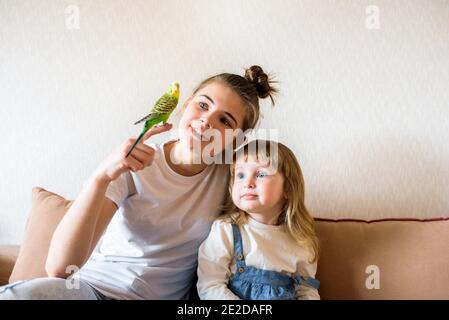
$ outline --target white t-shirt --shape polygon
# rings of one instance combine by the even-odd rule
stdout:
[[[297,244],[281,226],[263,224],[249,217],[248,222],[240,227],[244,256],[246,265],[284,273],[290,276],[316,277],[317,263],[308,263],[310,252]],[[198,294],[201,299],[226,300],[240,299],[227,286],[231,275],[236,272],[236,263],[233,257],[234,251],[233,229],[231,223],[219,219],[213,223],[208,237],[200,247],[198,259]],[[295,286],[296,299],[320,299],[317,289],[305,284]]]
[[[229,165],[212,164],[195,176],[187,177],[176,173],[168,166],[164,154],[163,145],[150,144],[156,151],[152,165],[136,173],[127,171],[109,185],[106,196],[117,204],[118,209],[88,261],[75,275],[88,282],[106,296],[117,299],[182,299],[187,298],[193,276],[197,266],[198,248],[207,235],[214,220],[218,215],[227,191]]]

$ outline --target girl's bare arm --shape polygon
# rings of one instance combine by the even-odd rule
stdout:
[[[65,278],[70,275],[67,271],[67,266],[72,271],[83,266],[90,256],[93,250],[117,209],[116,205],[109,199],[104,196],[109,184],[125,172],[131,170],[135,172],[143,169],[152,163],[154,156],[154,149],[142,143],[152,135],[167,131],[172,127],[169,123],[164,126],[154,127],[148,131],[132,152],[129,157],[125,157],[136,138],[127,140],[119,148],[103,161],[89,180],[84,186],[80,193],[56,228],[51,241],[45,268],[48,276]]]
[[[110,182],[94,178],[92,178],[84,187],[77,198],[74,202],[58,225],[53,235],[50,246],[45,268],[49,276],[65,278],[71,274],[67,272],[67,266],[81,268],[87,260],[100,237],[109,222],[112,218],[117,208],[110,199],[105,198],[105,193]]]

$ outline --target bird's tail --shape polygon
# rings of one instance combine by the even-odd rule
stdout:
[[[128,157],[137,144],[141,139],[145,133],[146,132],[145,130],[141,132],[141,133],[136,140],[130,149],[125,158]]]

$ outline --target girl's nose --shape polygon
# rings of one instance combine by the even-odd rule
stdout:
[[[245,182],[245,188],[251,189],[255,188],[255,186],[254,179],[252,178],[247,178]]]
[[[201,124],[202,128],[204,128],[206,130],[212,128],[210,119],[206,117],[201,119]]]

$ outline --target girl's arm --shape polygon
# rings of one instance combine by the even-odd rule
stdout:
[[[104,195],[110,183],[126,172],[131,170],[135,172],[143,169],[151,164],[154,158],[154,149],[142,143],[153,135],[167,131],[171,129],[171,125],[167,123],[163,126],[157,126],[148,130],[129,157],[125,157],[137,138],[128,139],[101,163],[89,180],[83,187],[80,193],[58,225],[53,235],[50,245],[45,268],[48,276],[65,278],[70,275],[66,272],[67,267],[81,268],[89,258],[93,250],[117,209],[116,205]]]
[[[301,285],[295,285],[295,298],[298,300],[320,300],[320,296],[318,291],[319,290],[306,283],[302,283]],[[317,269],[317,263],[310,263],[303,260],[298,267],[299,270],[301,270],[300,274],[305,277],[315,277]]]
[[[67,266],[75,266],[79,269],[84,265],[109,222],[112,218],[117,209],[114,203],[109,199],[105,197],[105,193],[110,182],[93,177],[84,187],[77,198],[73,203],[58,225],[53,235],[50,246],[45,268],[49,277],[58,277],[65,278],[70,275],[67,270]]]
[[[301,284],[303,285],[296,286],[296,289],[295,296],[297,300],[320,300],[320,296],[317,289],[314,288],[305,284]]]
[[[209,235],[200,247],[198,258],[198,279],[197,288],[200,299],[205,300],[238,300],[239,298],[228,288],[228,284],[231,273],[230,268],[232,261],[233,243],[232,228],[230,224],[218,220],[213,223]]]

